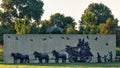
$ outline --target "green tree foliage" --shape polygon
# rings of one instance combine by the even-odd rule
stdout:
[[[83,31],[83,33],[88,34],[99,34],[97,33],[104,34],[115,34],[116,33],[116,29],[118,21],[118,20],[113,18],[115,17],[113,16],[111,11],[108,7],[103,4],[99,3],[94,3],[90,4],[86,10],[85,10],[83,15],[82,13],[81,22],[82,24],[86,26],[86,27]]]
[[[95,34],[99,33],[99,28],[96,24],[97,22],[97,18],[95,14],[91,12],[86,12],[86,13],[82,15],[82,21],[83,23],[82,24],[86,25],[86,27],[83,31],[84,34]],[[81,31],[80,29],[79,33]]]
[[[76,34],[78,32],[73,28],[74,27],[68,24],[65,28],[64,30],[65,34]]]
[[[59,13],[56,13],[50,16],[50,24],[56,24],[57,26],[62,28],[63,30],[68,24],[74,27],[75,25],[74,19],[72,17],[68,16],[65,17],[64,15]]]
[[[10,24],[7,24],[7,26],[5,25],[0,24],[0,44],[3,44],[3,34],[15,34],[15,30],[11,27],[10,28]]]
[[[49,27],[51,25],[48,20],[43,20],[41,21],[40,22],[40,34],[46,34],[47,32],[48,25]]]
[[[120,31],[117,30],[116,37],[116,41],[117,47],[120,47]]]
[[[14,23],[14,27],[16,31],[16,34],[28,34],[30,32],[31,26],[27,18],[26,17],[21,19],[17,18],[13,21],[16,21]]]
[[[24,18],[26,16],[30,22],[32,19],[36,21],[39,21],[43,13],[43,5],[44,5],[42,1],[40,0],[2,0],[2,2],[1,6],[4,11],[1,17],[3,18],[3,22],[5,23],[5,22],[9,23],[13,23],[13,19],[18,18]]]
[[[88,25],[88,26],[95,25],[97,22],[97,18],[95,14],[91,12],[87,12],[82,15],[82,20],[83,24]]]
[[[100,24],[100,34],[116,34],[117,21],[118,23],[117,19],[113,20],[110,18],[109,17],[106,21],[106,23],[104,23]]]
[[[30,32],[28,33],[33,34],[39,34],[40,30],[40,27],[39,29],[35,23],[32,23]]]
[[[2,11],[0,9],[0,21],[2,21]]]
[[[84,14],[88,14],[86,13],[91,12],[97,17],[97,25],[99,25],[101,23],[105,23],[108,17],[109,19],[109,17],[113,18],[112,12],[111,11],[108,7],[103,4],[99,3],[91,3],[88,7],[84,12],[85,13],[81,16],[84,16]],[[82,18],[83,23],[84,23],[83,19],[85,18]],[[96,22],[95,21],[95,23],[96,23]]]
[[[62,32],[57,28],[56,28],[50,33],[53,34],[62,34]]]
[[[19,35],[19,32],[20,28],[22,28],[22,29],[20,30],[24,32],[20,32],[21,34],[25,33],[29,33],[29,31],[30,30],[26,31],[28,27],[29,25],[28,26],[24,26],[24,28],[23,28],[23,24],[24,23],[19,23],[19,24],[17,23],[16,22],[16,26],[21,25],[20,24],[22,25],[22,27],[21,27],[17,28],[17,26],[16,29],[14,27],[15,24],[13,24],[14,21],[18,22],[17,20],[21,20],[19,22],[22,22],[21,21],[22,18],[27,17],[29,22],[29,24],[32,20],[36,20],[34,21],[37,22],[40,20],[43,13],[44,12],[43,7],[44,4],[43,1],[39,0],[2,0],[2,4],[0,6],[2,9],[1,11],[0,9],[0,21],[2,24],[1,23],[2,27],[1,25],[0,30],[2,30],[2,32],[0,34],[1,37],[3,37],[3,34],[7,33],[8,34],[17,32]],[[33,25],[32,24],[32,28],[30,28],[35,30],[37,31],[33,31],[35,32],[33,33],[37,32],[38,27],[37,29],[36,26],[37,24]],[[33,34],[32,30],[30,32],[32,32]],[[26,29],[26,30],[22,30],[25,29]]]

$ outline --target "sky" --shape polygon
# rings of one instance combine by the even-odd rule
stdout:
[[[47,19],[48,20],[50,18],[51,14],[60,13],[65,15],[66,16],[70,16],[74,18],[77,23],[78,21],[79,19],[80,21],[81,16],[86,8],[87,8],[89,4],[94,3],[101,3],[105,5],[110,8],[110,9],[112,12],[112,13],[114,16],[116,18],[120,21],[120,9],[119,4],[120,6],[120,0],[42,0],[44,3],[44,7],[43,7],[45,11],[44,12],[43,17],[42,15],[42,20]],[[0,0],[1,3],[2,0]],[[119,23],[120,26],[120,22]]]

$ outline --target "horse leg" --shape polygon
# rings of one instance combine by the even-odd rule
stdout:
[[[23,60],[23,63],[26,63],[27,61],[27,59],[25,57]]]
[[[64,58],[62,58],[62,63],[64,63]]]
[[[72,62],[72,56],[70,56],[69,61]]]
[[[26,59],[29,64],[30,62],[29,55]]]
[[[58,58],[55,58],[55,63],[58,63]]]
[[[41,58],[41,62],[42,64],[42,60]]]
[[[62,58],[62,63],[65,63],[66,61],[66,59],[64,58]]]
[[[66,58],[65,56],[64,61],[66,64]]]
[[[17,63],[17,59],[14,59],[14,63]]]
[[[30,60],[28,56],[27,59],[26,59],[29,64],[30,62]]]
[[[71,56],[69,54],[68,59],[68,61],[71,62]]]
[[[47,64],[49,62],[49,58],[47,58]]]
[[[45,59],[45,63],[48,63],[48,59],[46,57]]]
[[[23,63],[23,59],[20,59],[20,63]]]
[[[58,57],[56,62],[58,63],[59,61]]]
[[[39,59],[39,63],[42,63],[42,59],[40,57]]]
[[[22,63],[24,63],[24,59],[22,59]]]

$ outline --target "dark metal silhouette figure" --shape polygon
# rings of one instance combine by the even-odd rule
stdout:
[[[97,41],[98,38],[96,36],[95,40]]]
[[[100,54],[97,52],[97,59],[98,63],[101,63],[102,62]]]
[[[49,39],[52,39],[52,37],[49,37]]]
[[[108,46],[108,43],[106,43],[106,46]]]
[[[31,42],[34,42],[32,41],[34,40],[30,39]]]
[[[104,62],[107,62],[107,55],[104,55],[103,59],[104,57]]]
[[[69,63],[70,62],[77,62],[77,56],[79,55],[77,51],[78,50],[77,47],[71,47],[70,45],[66,45],[66,51],[68,54]]]
[[[14,59],[14,63],[17,63],[17,60],[20,60],[20,63],[29,63],[30,62],[29,57],[28,55],[24,55],[20,53],[13,53],[12,51],[11,55]]]
[[[90,62],[92,59],[93,54],[90,52],[90,48],[88,42],[85,42],[83,38],[82,40],[80,39],[79,38],[78,43],[76,47],[69,46],[71,45],[66,45],[66,52],[67,52],[69,57],[68,57],[70,62]]]
[[[16,39],[17,40],[19,40],[17,36]]]
[[[68,40],[70,40],[70,38],[68,37],[65,38]]]
[[[60,37],[63,39],[64,39],[64,37]]]
[[[66,61],[66,57],[67,59],[66,54],[61,53],[61,54],[55,50],[53,50],[52,53],[55,58],[55,62],[58,63],[59,62],[59,58],[63,59],[62,60],[62,63],[65,63]]]
[[[11,38],[9,35],[8,38]]]
[[[39,63],[42,63],[42,60],[45,60],[45,63],[48,63],[49,61],[49,55],[44,53],[39,53],[41,52],[34,51],[33,55],[34,55],[36,61],[38,57]]]
[[[112,51],[109,51],[111,52],[107,52],[109,53],[109,58],[110,56],[109,61],[110,62],[112,62],[113,58]]]
[[[87,39],[89,39],[89,36],[87,36]]]
[[[48,40],[45,38],[43,38],[43,41]]]

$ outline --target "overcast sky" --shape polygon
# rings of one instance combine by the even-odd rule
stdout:
[[[80,21],[81,16],[86,8],[87,8],[90,3],[102,3],[111,9],[112,13],[115,17],[116,18],[118,18],[119,22],[120,20],[120,9],[119,4],[120,6],[120,0],[43,0],[44,4],[44,7],[43,7],[45,11],[44,12],[43,17],[42,15],[42,20],[47,19],[49,19],[51,14],[57,13],[61,13],[65,15],[66,16],[72,16],[74,18],[77,23],[79,19]],[[120,22],[119,23],[120,26]],[[1,1],[3,0],[0,0]]]

